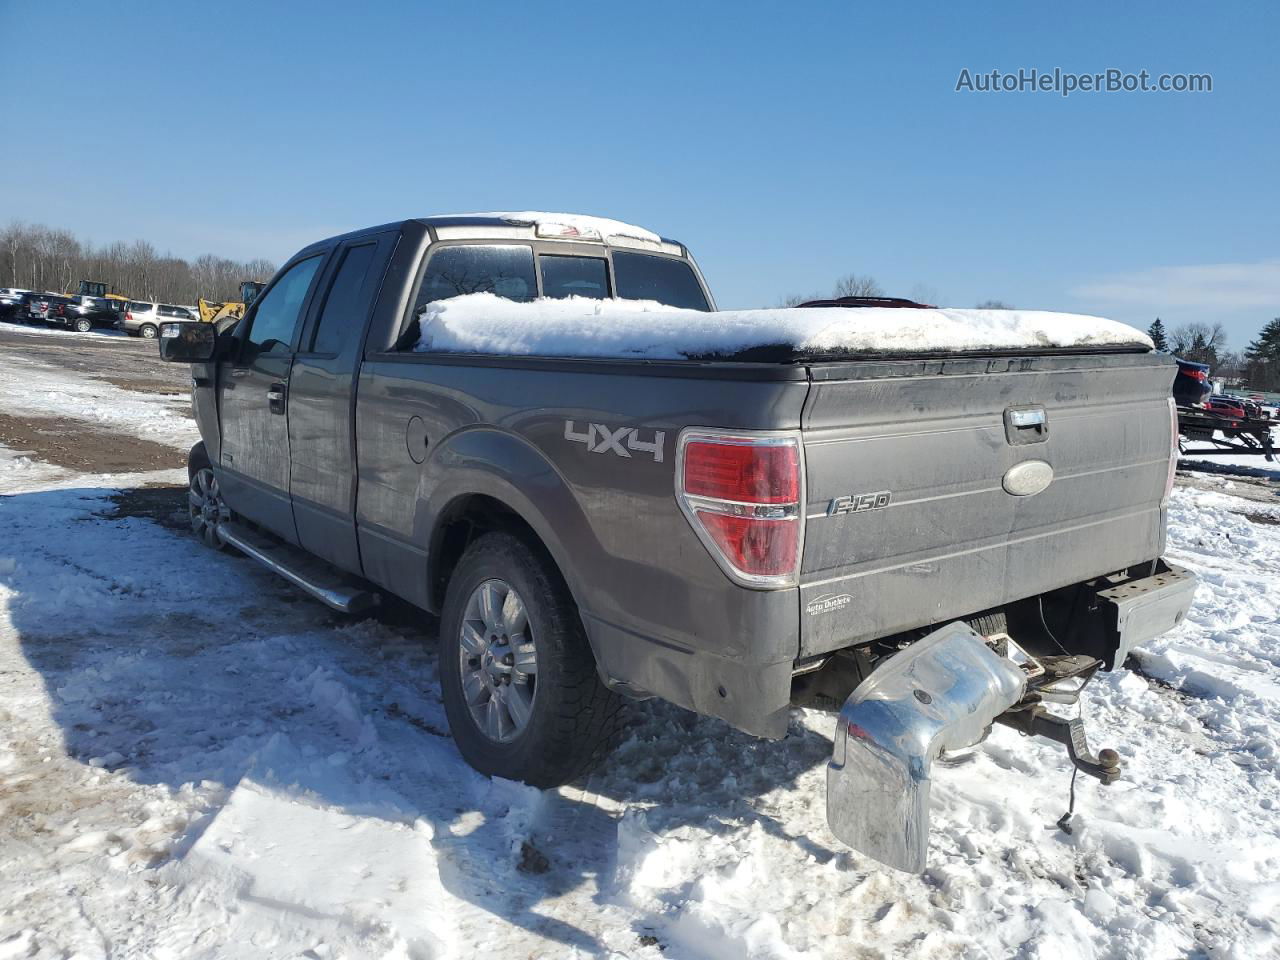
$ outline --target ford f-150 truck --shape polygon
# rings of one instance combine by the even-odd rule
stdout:
[[[1121,772],[1113,751],[1091,752],[1078,721],[1059,718],[1045,704],[1072,703],[1097,669],[1121,669],[1130,647],[1177,625],[1190,605],[1194,578],[1161,560],[1177,430],[1169,389],[1176,367],[1139,334],[1056,338],[1051,326],[1019,341],[966,332],[973,316],[997,330],[1018,325],[989,313],[835,307],[721,314],[684,245],[610,220],[532,213],[424,217],[321,240],[290,259],[230,332],[202,323],[162,323],[160,355],[193,364],[193,408],[203,440],[189,454],[191,526],[211,547],[235,546],[337,609],[359,613],[390,593],[439,616],[440,683],[452,734],[463,757],[478,770],[547,788],[581,776],[618,734],[623,699],[659,697],[763,737],[783,738],[793,703],[839,710],[826,802],[837,837],[896,868],[924,869],[931,765],[941,751],[978,743],[996,721],[1062,742],[1075,768],[1108,783]],[[598,304],[580,337],[529,344],[558,305]],[[465,302],[504,321],[487,334],[450,321]],[[640,344],[592,355],[590,345],[626,328]],[[852,337],[787,338],[795,325],[856,331]],[[642,345],[684,333],[692,345],[667,355]],[[764,331],[739,344],[723,331]]]

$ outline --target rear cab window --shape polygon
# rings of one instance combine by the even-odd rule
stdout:
[[[589,252],[561,253],[519,242],[481,242],[440,243],[433,247],[423,271],[408,324],[396,342],[395,350],[411,350],[418,340],[423,310],[431,303],[476,293],[487,293],[524,303],[541,297],[648,300],[679,308],[708,311],[711,307],[693,266],[683,258],[601,248],[599,255]]]
[[[711,308],[690,263],[681,259],[620,251],[615,251],[612,256],[614,269],[614,281],[619,299],[652,300],[670,306],[705,311]]]
[[[607,261],[602,257],[542,254],[539,258],[543,284],[543,296],[550,298],[564,298],[576,296],[598,299],[606,299],[611,297]]]

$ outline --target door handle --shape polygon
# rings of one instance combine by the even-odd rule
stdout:
[[[283,414],[285,410],[286,384],[282,382],[277,382],[270,385],[267,392],[270,412],[277,414]]]

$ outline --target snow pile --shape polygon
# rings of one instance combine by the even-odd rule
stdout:
[[[488,293],[477,293],[427,304],[419,314],[420,338],[414,350],[489,354],[670,360],[719,356],[731,357],[753,349],[777,347],[799,355],[884,355],[1037,348],[1099,347],[1133,345],[1152,348],[1150,338],[1132,327],[1099,317],[1038,311],[870,308],[792,308],[707,312],[674,308],[651,301],[603,300],[576,297],[519,303]]]
[[[519,211],[515,212],[491,212],[456,214],[451,216],[501,219],[520,224],[531,224],[542,227],[556,227],[561,226],[573,228],[586,235],[595,234],[606,240],[612,237],[625,237],[661,244],[661,238],[658,234],[639,226],[607,218],[579,214],[536,211]]]

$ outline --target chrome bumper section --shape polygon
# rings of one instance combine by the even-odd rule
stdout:
[[[989,649],[981,636],[959,621],[941,628],[894,655],[853,690],[840,711],[827,779],[827,812],[830,828],[837,838],[860,852],[898,869],[920,873],[925,869],[929,832],[930,768],[942,749],[957,749],[980,742],[993,720],[1024,696],[1026,676],[1018,666]]]

